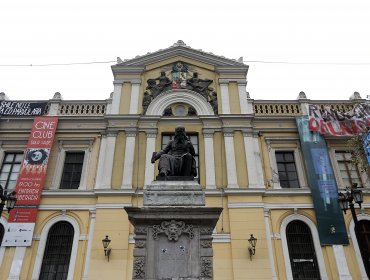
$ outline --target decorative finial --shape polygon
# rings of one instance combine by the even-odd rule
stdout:
[[[5,100],[9,100],[9,99],[5,93],[4,92],[0,92],[0,100],[4,101]]]
[[[54,97],[53,95],[53,99],[57,99],[61,100],[62,98],[61,93],[59,92],[55,92]]]
[[[238,60],[239,63],[243,63],[243,57],[241,56]]]
[[[117,64],[119,64],[123,62],[121,58],[119,57],[117,57]]]
[[[305,93],[306,92],[301,91],[299,94],[297,99],[299,100],[300,99],[307,99],[307,97]]]
[[[178,40],[176,43],[175,42],[173,46],[175,47],[176,46],[186,46],[186,45],[182,40]]]
[[[350,96],[349,100],[350,99],[351,100],[362,99],[360,93],[356,91]]]

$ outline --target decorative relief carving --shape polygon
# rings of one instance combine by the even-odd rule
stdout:
[[[145,248],[146,242],[143,240],[136,240],[135,243],[135,248]]]
[[[211,235],[213,232],[213,228],[211,227],[201,227],[200,230],[200,234],[203,235]]]
[[[146,234],[147,232],[147,227],[145,226],[136,226],[134,232],[136,234]]]
[[[191,240],[194,236],[193,226],[191,225],[187,225],[182,221],[178,221],[172,220],[170,221],[165,221],[163,222],[159,225],[154,225],[153,228],[153,238],[157,240],[157,236],[159,233],[163,233],[167,235],[169,241],[177,241],[179,237],[180,237],[182,233],[187,233],[188,235]]]
[[[202,248],[212,248],[212,241],[210,240],[202,240],[200,243]]]
[[[208,258],[204,257],[202,258],[201,259],[201,277],[213,278],[213,269],[212,258]]]
[[[133,274],[133,279],[145,279],[145,257],[136,257],[134,261]]]

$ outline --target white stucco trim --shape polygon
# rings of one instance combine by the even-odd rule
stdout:
[[[206,100],[206,99],[199,94],[189,90],[182,89],[180,90],[173,90],[167,91],[162,93],[154,99],[148,107],[145,115],[153,115],[155,116],[162,115],[165,109],[169,106],[176,103],[184,103],[194,107],[198,115],[215,115],[211,106]]]
[[[220,88],[221,94],[220,92],[221,98],[222,110],[222,114],[230,114],[230,109],[229,93],[228,86],[229,86],[228,83],[223,82],[222,84],[220,81]]]
[[[9,274],[8,280],[19,280],[20,278],[21,271],[23,264],[25,254],[27,247],[16,247],[11,266]]]
[[[117,114],[119,113],[119,109],[123,82],[119,81],[115,81],[114,84],[114,89],[112,97],[112,102],[110,108],[110,114]]]
[[[227,177],[228,184],[227,187],[230,188],[239,188],[238,182],[237,180],[236,165],[236,161],[234,143],[234,139],[233,132],[225,132],[224,134],[225,150],[226,157]]]
[[[141,82],[133,83],[132,81],[131,96],[130,103],[129,114],[138,114],[139,99],[140,83]]]
[[[151,163],[151,158],[154,151],[155,153],[155,145],[157,133],[147,133],[146,135],[147,139],[146,144],[147,142],[146,148],[146,152],[145,171],[145,176],[144,187],[150,184],[151,184],[154,179],[154,172],[155,174],[154,168],[154,164]]]
[[[364,280],[368,279],[365,268],[363,262],[359,246],[355,233],[354,228],[354,223],[353,219],[352,219],[349,225],[349,232],[353,245],[355,252],[357,263],[358,264],[361,276],[361,279]],[[370,221],[370,216],[368,215],[362,214],[358,214],[357,217],[359,221],[362,220],[366,220]]]
[[[248,186],[250,188],[265,188],[264,182],[262,165],[262,161],[260,151],[260,149],[257,136],[256,136],[251,133],[243,133],[245,152],[246,162],[247,166],[248,180],[249,181]]]
[[[74,271],[77,257],[78,249],[78,241],[80,237],[80,228],[78,223],[73,217],[66,215],[61,215],[53,218],[48,221],[45,225],[42,230],[39,244],[35,261],[34,268],[32,275],[32,280],[38,280],[41,268],[44,253],[47,239],[49,232],[50,228],[56,223],[62,221],[67,221],[73,226],[74,230],[74,234],[71,254],[68,272],[67,280],[73,280],[74,275]]]
[[[206,173],[206,188],[209,189],[216,189],[215,176],[215,175],[214,144],[213,137],[214,133],[203,132],[204,139],[205,157],[205,163],[206,169],[205,167]]]
[[[91,253],[92,249],[92,245],[94,234],[95,225],[96,217],[96,211],[90,211],[90,222],[88,239],[86,252],[85,263],[84,271],[82,279],[85,280],[87,280],[88,279],[88,275],[90,268]]]
[[[322,251],[316,226],[310,219],[303,215],[298,214],[294,214],[287,217],[282,221],[280,229],[281,241],[286,271],[286,275],[288,280],[293,280],[292,271],[290,261],[286,235],[286,228],[289,223],[295,220],[299,220],[305,223],[309,226],[311,233],[315,249],[317,260],[319,267],[320,275],[322,280],[327,280],[328,278],[326,270]]]
[[[0,267],[1,267],[5,252],[6,247],[2,246],[0,248]],[[5,230],[7,227],[7,221],[4,217],[0,217],[0,223],[4,228],[4,237],[5,235]]]
[[[132,184],[134,165],[135,148],[136,136],[136,132],[132,132],[126,131],[126,140],[125,153],[123,171],[121,189],[130,189],[132,188]]]
[[[333,251],[337,267],[339,276],[339,280],[352,280],[347,263],[346,257],[344,251],[343,245],[332,245],[333,249]]]
[[[270,212],[268,209],[264,209],[264,219],[265,227],[266,237],[268,248],[268,252],[270,265],[271,269],[272,277],[273,280],[278,280],[278,279],[275,266],[274,255],[273,247],[271,239],[271,235],[270,220]]]

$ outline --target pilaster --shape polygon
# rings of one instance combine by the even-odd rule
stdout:
[[[111,188],[111,183],[113,167],[114,156],[116,140],[117,132],[109,132],[102,136],[99,155],[99,160],[97,173],[95,187],[96,189],[100,189]]]
[[[146,133],[146,140],[147,138],[146,147],[146,151],[145,172],[145,177],[144,186],[149,186],[147,185],[151,184],[154,179],[154,172],[155,174],[154,167],[155,165],[151,163],[151,158],[154,151],[155,153],[155,146],[157,134],[157,130],[147,130]]]
[[[226,158],[227,172],[228,188],[239,188],[239,186],[237,180],[236,165],[236,161],[234,145],[234,132],[230,130],[224,130],[223,135],[224,133],[225,150]]]
[[[229,91],[228,87],[229,85],[228,80],[224,79],[219,79],[220,88],[221,92],[221,98],[222,110],[222,114],[230,114],[230,106],[229,95]]]
[[[215,178],[215,167],[214,146],[214,142],[213,138],[214,134],[214,130],[206,129],[204,129],[203,132],[204,141],[205,149],[205,159],[206,181],[206,188],[209,189],[216,189]]]
[[[245,80],[239,80],[237,81],[238,85],[238,89],[240,106],[240,113],[243,114],[252,114],[253,112],[252,104],[251,103],[246,90],[247,81]]]
[[[339,278],[339,280],[352,280],[347,263],[346,258],[344,251],[343,245],[332,245],[335,259],[337,266]]]
[[[125,155],[124,162],[124,166],[121,189],[132,189],[133,167],[135,152],[135,143],[136,139],[137,131],[136,129],[127,129],[126,131],[125,129],[126,139]]]
[[[87,246],[85,260],[85,265],[82,280],[87,280],[90,267],[90,261],[91,257],[92,245],[94,235],[94,231],[96,218],[96,212],[97,211],[94,210],[90,211],[90,219],[89,232]]]
[[[119,114],[119,110],[121,95],[122,90],[123,82],[122,80],[116,80],[112,83],[114,84],[114,89],[112,99],[112,103],[110,107],[110,114]]]
[[[141,81],[140,79],[134,79],[132,80],[131,81],[132,88],[131,90],[131,94],[130,105],[129,114],[138,114],[139,98],[139,93],[140,89]]]
[[[258,134],[251,131],[243,131],[243,135],[245,148],[247,168],[249,184],[249,188],[264,188],[264,182],[262,166],[260,151],[258,140]]]

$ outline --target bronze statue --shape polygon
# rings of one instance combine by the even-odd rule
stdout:
[[[175,134],[174,139],[170,141],[166,147],[162,150],[158,152],[154,152],[152,157],[151,162],[152,163],[159,159],[159,177],[176,176],[188,176],[197,177],[196,163],[194,158],[195,152],[194,147],[186,135],[184,127],[177,127],[175,130]]]
[[[143,114],[145,114],[147,109],[150,104],[152,100],[152,97],[149,92],[145,91],[144,94],[143,98],[142,103]]]
[[[188,89],[192,90],[200,94],[207,99],[208,98],[208,94],[209,88],[208,90],[209,85],[213,83],[213,81],[212,80],[204,79],[200,79],[198,78],[198,74],[199,73],[195,72],[193,73],[193,77],[187,80],[187,85]]]
[[[172,82],[166,75],[164,71],[162,71],[159,77],[154,79],[149,79],[147,80],[148,86],[145,88],[151,92],[153,100],[155,98],[161,93],[166,90],[168,90],[171,88]],[[158,84],[157,82],[158,80]]]

